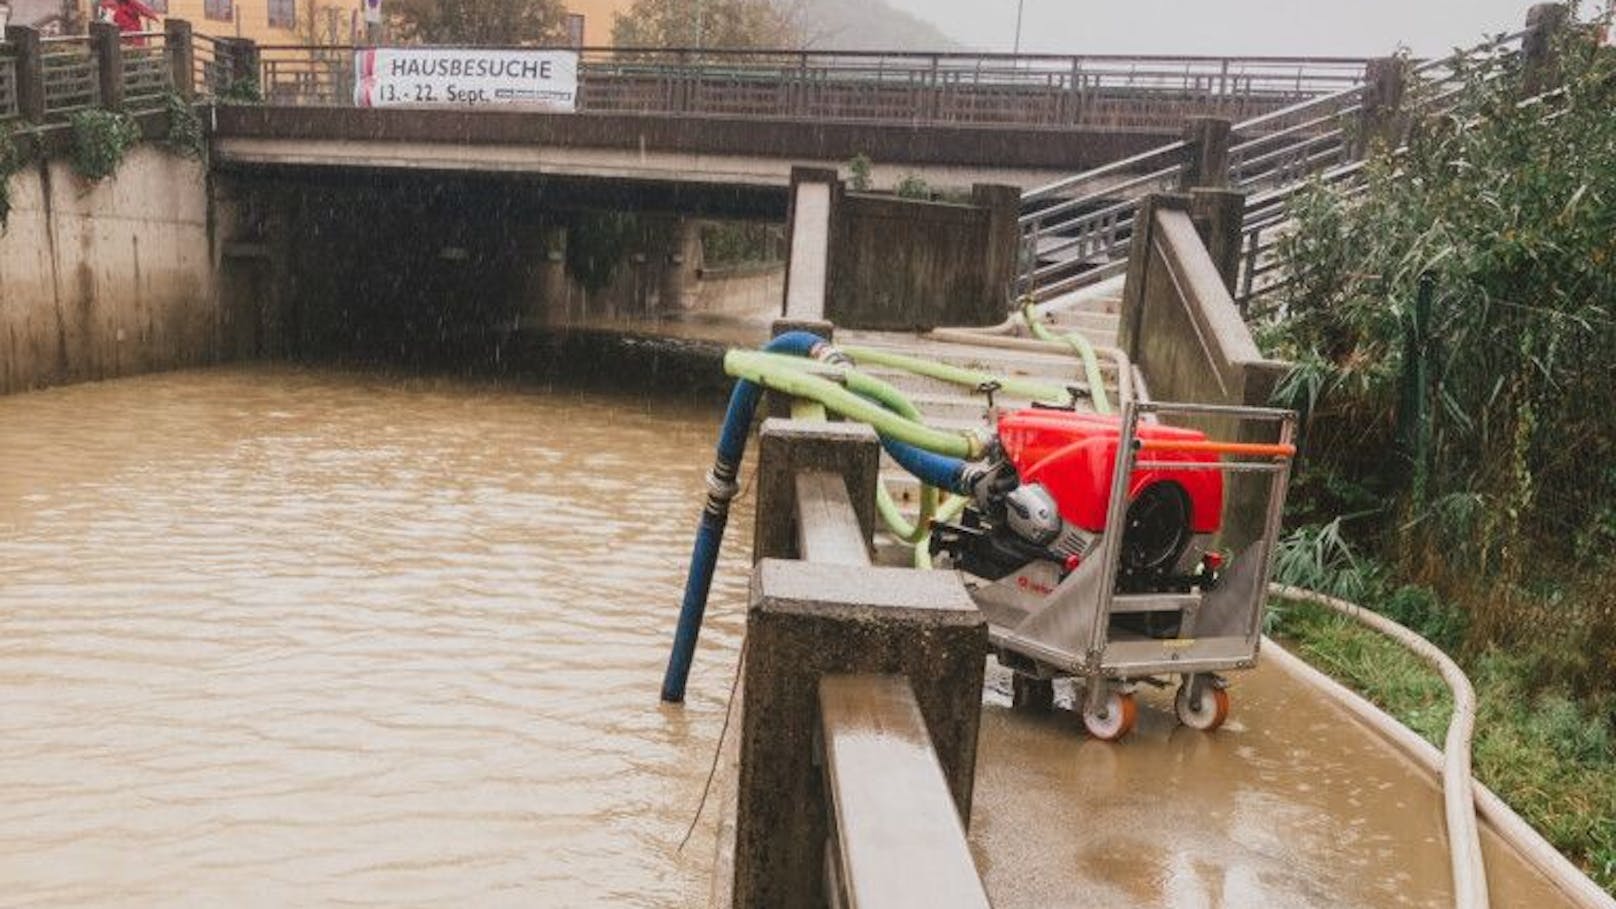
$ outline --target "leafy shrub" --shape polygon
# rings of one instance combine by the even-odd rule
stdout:
[[[174,92],[169,92],[164,97],[164,104],[170,127],[163,143],[175,153],[194,160],[204,160],[207,152],[205,136],[201,120],[193,105]]]
[[[900,198],[919,199],[929,199],[931,195],[930,185],[922,178],[914,174],[907,174],[896,184],[894,191]]]
[[[867,192],[872,188],[871,175],[873,164],[870,158],[862,152],[853,156],[848,165],[851,189],[858,192]]]
[[[1258,337],[1270,352],[1300,364],[1280,388],[1281,396],[1306,414],[1299,502],[1310,520],[1343,508],[1373,509],[1352,523],[1352,539],[1471,610],[1462,622],[1413,599],[1401,605],[1442,640],[1461,637],[1472,650],[1541,639],[1541,582],[1593,571],[1611,563],[1616,523],[1616,386],[1609,374],[1616,357],[1616,116],[1616,57],[1573,39],[1559,49],[1561,86],[1546,95],[1524,99],[1524,74],[1509,60],[1488,60],[1466,71],[1452,112],[1414,125],[1405,150],[1370,156],[1365,187],[1353,193],[1318,186],[1296,203],[1297,229],[1282,243],[1292,276],[1273,309],[1259,315]],[[1424,410],[1429,441],[1423,457],[1403,444],[1398,419]],[[1425,343],[1410,343],[1422,275],[1434,284]],[[1585,594],[1569,593],[1555,624],[1580,623],[1597,610]],[[1429,376],[1426,387],[1405,384],[1418,362]],[[1616,666],[1593,687],[1616,688]]]
[[[12,128],[0,123],[0,230],[3,230],[8,221],[11,208],[10,187],[10,178],[22,170],[26,162],[26,156],[16,141]]]
[[[132,118],[120,112],[98,109],[86,109],[74,113],[70,119],[73,141],[71,161],[77,173],[93,182],[98,182],[114,174],[129,151],[141,138],[140,128]]]

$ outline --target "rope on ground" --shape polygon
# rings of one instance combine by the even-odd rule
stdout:
[[[1344,600],[1289,585],[1271,584],[1268,590],[1272,596],[1319,605],[1354,620],[1397,641],[1436,668],[1453,693],[1453,712],[1445,738],[1442,774],[1445,818],[1448,832],[1451,870],[1457,909],[1488,909],[1489,896],[1477,825],[1471,766],[1471,742],[1475,719],[1475,694],[1469,679],[1450,657],[1430,642],[1389,618]]]

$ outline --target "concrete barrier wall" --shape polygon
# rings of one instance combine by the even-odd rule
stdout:
[[[1164,401],[1266,406],[1289,365],[1263,358],[1229,291],[1234,263],[1225,256],[1222,270],[1212,251],[1226,246],[1215,236],[1210,244],[1192,218],[1189,196],[1150,196],[1142,206],[1133,238],[1121,311],[1119,343],[1145,375],[1152,398]],[[1261,534],[1266,484],[1249,476],[1233,477],[1225,517],[1224,543],[1238,548]],[[1175,422],[1194,424],[1218,439],[1271,442],[1273,437],[1252,437],[1252,427],[1222,416],[1194,420],[1174,417]],[[1240,232],[1238,222],[1213,233]]]
[[[61,157],[30,167],[10,180],[11,213],[0,241],[0,393],[210,362],[218,355],[208,224],[207,183],[203,165],[146,144],[132,150],[116,175],[96,185],[85,182]]]
[[[838,193],[832,212],[825,318],[842,327],[857,329],[924,330],[943,325],[992,325],[1006,318],[1017,247],[1016,218],[1019,211],[1019,191],[1012,187],[976,185],[970,203],[938,202],[864,193]]]

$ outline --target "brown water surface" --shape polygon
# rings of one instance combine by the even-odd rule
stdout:
[[[727,551],[685,708],[659,708],[657,695],[717,418],[711,409],[609,397],[279,368],[235,368],[96,383],[0,399],[0,902],[61,905],[687,906],[705,899],[712,834],[675,851],[700,796],[732,678],[745,576],[743,545]]]

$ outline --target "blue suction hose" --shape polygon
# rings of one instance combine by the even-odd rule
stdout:
[[[753,419],[763,388],[749,380],[738,380],[732,392],[716,448],[714,464],[707,478],[707,497],[699,522],[688,576],[673,645],[662,686],[661,699],[667,702],[682,702],[699,631],[702,622],[731,501],[739,490],[737,478]],[[767,352],[809,357],[816,347],[829,342],[810,332],[794,331],[776,336],[763,349]]]
[[[963,495],[969,493],[967,462],[961,459],[937,454],[900,441],[883,436],[881,442],[885,450],[898,464],[924,484],[944,491]]]

